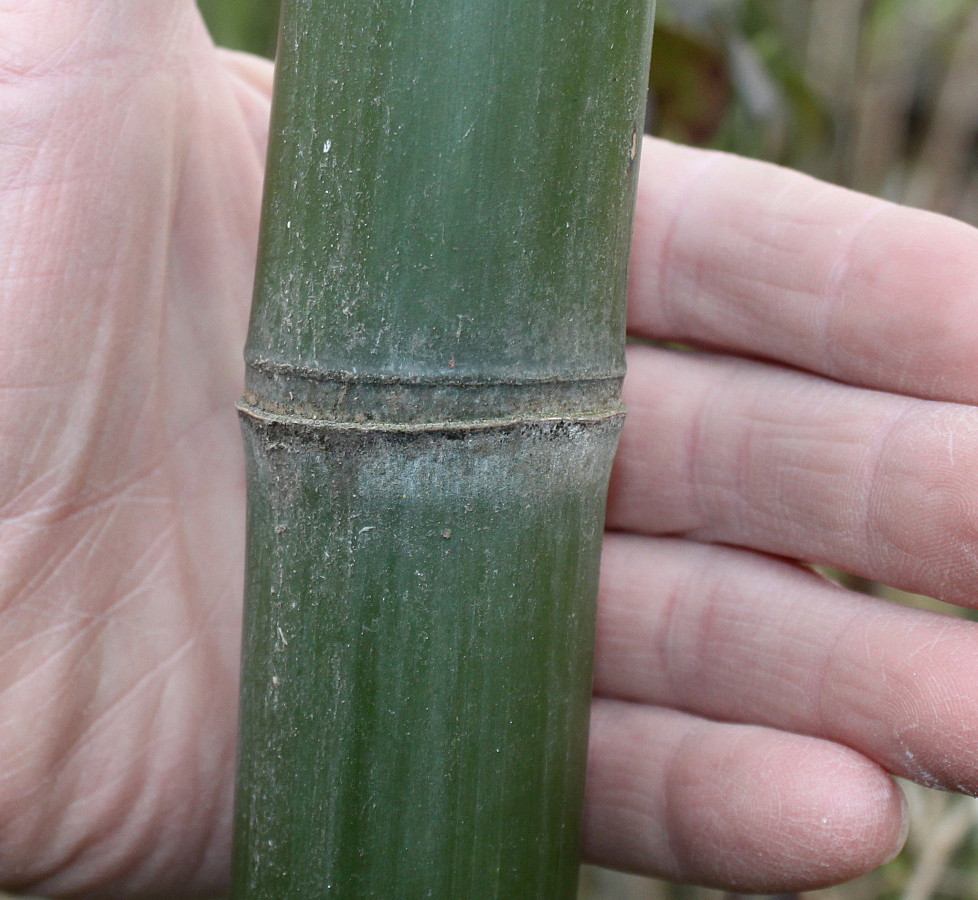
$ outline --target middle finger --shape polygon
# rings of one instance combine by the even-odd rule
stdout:
[[[629,412],[612,479],[608,516],[609,528],[649,534],[681,534],[703,541],[726,543],[825,564],[910,591],[932,595],[957,604],[978,606],[975,586],[978,581],[978,409],[966,405],[916,399],[843,385],[823,378],[752,361],[633,346],[624,393]]]

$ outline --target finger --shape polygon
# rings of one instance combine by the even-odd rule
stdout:
[[[650,140],[643,150],[630,278],[630,327],[636,334],[727,349],[750,356],[772,358],[853,383],[931,398],[974,402],[978,398],[978,230],[930,213],[904,208],[820,182],[776,166]]]
[[[845,386],[809,375],[748,361],[637,347],[631,349],[624,396],[630,408],[614,470],[608,517],[611,528],[648,533],[681,533],[703,540],[741,545],[779,555],[824,563],[888,584],[961,604],[978,605],[978,484],[978,410],[968,406],[913,399]]]
[[[596,693],[642,703],[669,706],[711,718],[752,723],[813,736],[847,745],[891,772],[928,786],[978,795],[978,764],[973,753],[978,740],[978,624],[905,607],[849,592],[798,566],[730,548],[714,548],[679,540],[615,536],[607,540],[603,562],[595,683]]]
[[[599,864],[741,891],[762,892],[811,889],[846,880],[876,867],[897,853],[905,838],[906,816],[899,790],[879,768],[849,749],[819,740],[751,726],[720,724],[681,713],[611,700],[598,700],[593,704],[584,835],[585,854]]]

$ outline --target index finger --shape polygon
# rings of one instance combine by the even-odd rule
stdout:
[[[949,218],[884,202],[769,164],[647,139],[640,178],[630,274],[629,327],[634,334],[774,360],[854,384],[932,399],[978,403],[978,230]]]

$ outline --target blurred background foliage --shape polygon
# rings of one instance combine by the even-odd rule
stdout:
[[[273,57],[279,11],[279,0],[198,0],[198,5],[216,43],[223,46],[267,56]]]
[[[974,0],[659,0],[647,130],[680,141],[775,161],[860,190],[953,215],[978,225],[978,2]],[[978,801],[906,785],[913,825],[906,850],[889,865],[846,886],[804,894],[805,900],[975,900],[978,896]],[[273,53],[278,0],[198,0],[218,43],[267,55]],[[582,880],[581,900],[732,900],[733,894],[674,885],[588,867]],[[901,594],[833,572],[850,587],[937,609],[935,601]]]
[[[776,161],[861,190],[951,214],[974,223],[978,220],[976,133],[978,129],[978,4],[973,0],[660,0],[652,74],[651,130],[666,137]]]

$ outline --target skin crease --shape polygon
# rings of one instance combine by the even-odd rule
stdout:
[[[978,233],[962,224],[857,195],[774,167],[647,140],[643,153],[630,291],[630,328],[639,337],[686,341],[702,351],[684,355],[643,345],[632,348],[626,394],[630,412],[613,478],[603,570],[585,837],[589,859],[642,872],[745,890],[801,890],[846,879],[880,864],[902,844],[907,813],[889,772],[946,789],[978,793],[978,638],[974,624],[849,594],[792,560],[815,560],[960,604],[978,606],[978,262]],[[191,0],[0,0],[0,860],[0,884],[43,895],[97,898],[192,896],[222,890],[227,881],[243,546],[243,458],[235,415],[254,256],[271,72],[266,62],[214,50]]]

